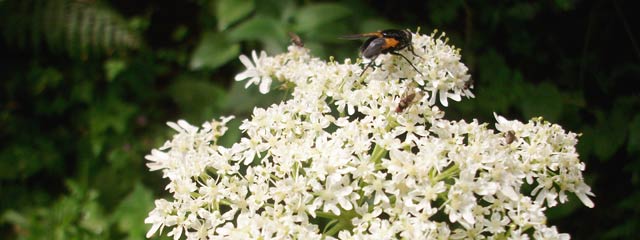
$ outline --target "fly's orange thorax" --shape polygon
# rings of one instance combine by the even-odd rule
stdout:
[[[399,41],[397,39],[393,38],[385,38],[385,43],[383,47],[383,49],[393,48],[399,44]]]

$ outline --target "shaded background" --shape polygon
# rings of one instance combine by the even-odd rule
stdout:
[[[265,106],[284,99],[286,94],[276,91],[269,95],[259,95],[255,87],[245,91],[232,77],[244,69],[237,57],[254,49],[264,49],[271,55],[283,52],[289,43],[287,31],[298,33],[312,53],[323,58],[356,58],[359,42],[339,40],[336,36],[389,28],[421,28],[421,32],[444,31],[455,46],[459,47],[475,82],[476,99],[466,99],[447,108],[447,118],[494,122],[492,112],[525,121],[538,115],[571,131],[582,133],[578,146],[581,158],[587,165],[585,176],[596,195],[594,209],[585,208],[573,195],[569,203],[548,210],[549,222],[576,239],[636,239],[640,228],[640,112],[640,87],[640,26],[637,1],[609,0],[488,1],[436,0],[415,4],[401,4],[384,1],[368,1],[218,0],[153,1],[31,0],[0,0],[0,149],[0,239],[141,239],[150,227],[142,222],[153,207],[153,200],[167,194],[162,191],[166,183],[157,172],[149,173],[143,157],[173,134],[164,122],[185,119],[195,125],[221,115],[235,114],[239,120],[248,117],[253,106]],[[224,140],[229,145],[239,137],[238,131],[230,131]]]

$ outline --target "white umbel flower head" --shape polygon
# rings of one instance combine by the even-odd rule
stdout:
[[[248,69],[236,76],[237,81],[247,80],[246,86],[258,85],[262,93],[268,92],[274,82],[292,87],[291,98],[266,108],[255,108],[251,118],[242,120],[239,130],[245,133],[238,142],[228,147],[218,145],[217,139],[227,131],[226,123],[232,118],[221,118],[196,127],[182,120],[167,124],[177,132],[172,139],[146,156],[150,170],[163,172],[171,198],[158,200],[145,222],[152,225],[147,237],[165,229],[175,239],[362,239],[391,239],[399,237],[408,239],[531,238],[568,239],[568,234],[559,233],[554,226],[547,226],[544,210],[568,200],[567,193],[575,194],[587,207],[593,207],[592,193],[582,176],[585,166],[579,160],[575,148],[577,135],[563,130],[560,126],[535,118],[525,123],[496,115],[495,131],[484,123],[446,120],[440,107],[446,107],[449,99],[458,101],[465,97],[473,97],[466,66],[460,62],[460,50],[448,45],[443,36],[414,34],[412,45],[418,57],[407,54],[419,73],[406,60],[386,53],[378,57],[379,65],[360,76],[363,66],[348,60],[327,62],[310,55],[308,49],[293,45],[285,53],[273,56],[253,51],[250,58],[243,55],[239,59]]]

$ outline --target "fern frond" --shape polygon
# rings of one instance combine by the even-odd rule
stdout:
[[[135,32],[128,28],[127,22],[116,12],[106,5],[98,1],[58,0],[6,0],[0,2],[0,25],[4,38],[8,45],[24,49],[29,48],[37,52],[44,47],[54,53],[62,53],[70,56],[83,58],[108,54],[121,50],[140,48],[141,39]]]

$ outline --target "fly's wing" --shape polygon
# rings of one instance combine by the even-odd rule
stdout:
[[[368,37],[378,37],[378,38],[383,36],[381,32],[370,32],[372,33],[368,33],[356,34],[346,35],[340,36],[340,39],[354,40],[363,38]]]
[[[371,58],[381,54],[385,47],[386,43],[385,39],[383,38],[376,38],[372,39],[369,39],[372,41],[365,42],[366,46],[364,44],[362,49],[361,50],[362,56],[366,58]]]

